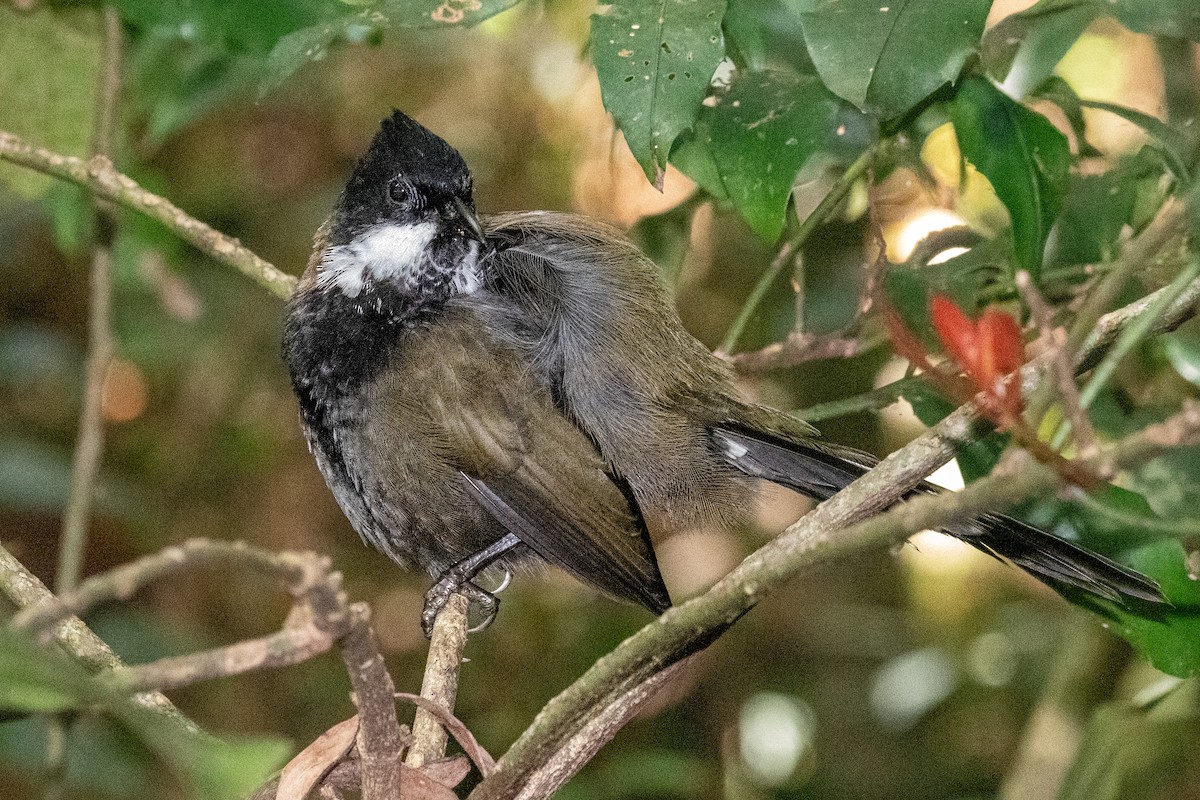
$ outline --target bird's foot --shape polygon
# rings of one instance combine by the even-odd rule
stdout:
[[[421,620],[421,625],[426,638],[431,638],[435,621],[453,594],[460,593],[466,597],[473,607],[477,607],[482,615],[481,621],[468,629],[469,633],[478,632],[489,626],[496,616],[499,608],[499,599],[493,594],[480,588],[470,581],[462,581],[461,577],[448,570],[434,584],[426,594]]]

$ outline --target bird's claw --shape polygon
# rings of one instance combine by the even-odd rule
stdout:
[[[421,618],[421,627],[427,639],[432,638],[435,621],[453,594],[460,593],[465,596],[472,605],[477,606],[483,616],[481,621],[468,629],[469,633],[481,631],[490,625],[498,613],[499,600],[495,595],[480,588],[471,582],[460,582],[455,575],[445,574],[429,589],[425,596],[425,602]]]

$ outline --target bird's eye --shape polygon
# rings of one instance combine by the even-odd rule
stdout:
[[[388,194],[390,199],[399,206],[409,210],[417,210],[420,205],[420,198],[414,186],[408,181],[401,177],[396,177],[388,184]]]

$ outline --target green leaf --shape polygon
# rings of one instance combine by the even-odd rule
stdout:
[[[982,61],[989,73],[999,81],[1010,96],[1023,99],[1034,88],[1050,77],[1054,68],[1083,32],[1103,10],[1093,2],[1065,2],[1061,0],[1042,0],[1030,8],[1005,18],[984,35],[981,48]]]
[[[1182,38],[1200,41],[1200,6],[1194,0],[1106,0],[1098,4],[1112,14],[1124,25],[1134,31],[1148,34]]]
[[[100,50],[96,12],[92,9],[61,10],[42,7],[33,12],[18,13],[6,4],[0,5],[0,128],[53,151],[69,155],[86,156],[89,151]],[[0,184],[27,198],[41,196],[54,180],[31,170],[0,162]]]
[[[933,0],[796,0],[801,12],[801,19],[808,51],[824,83],[836,94],[864,110],[887,119],[903,115],[940,87],[956,79],[968,57],[976,50],[992,0],[957,0],[953,3]]]
[[[1070,156],[1067,140],[1045,117],[1028,109],[1006,96],[985,79],[972,77],[962,85],[952,107],[952,116],[961,152],[989,181],[1010,214],[1012,235],[1018,262],[1036,278],[1040,271],[1046,239],[1060,207],[1069,172]]]
[[[1062,783],[1057,800],[1119,800],[1123,798],[1170,796],[1170,779],[1191,756],[1195,737],[1195,712],[1198,688],[1196,682],[1163,682],[1167,693],[1153,703],[1112,703],[1098,707],[1086,725],[1073,762]],[[1164,691],[1155,685],[1149,688]]]
[[[345,7],[336,0],[258,0],[252,3],[231,3],[224,0],[113,0],[125,23],[146,31],[167,32],[181,40],[197,43],[202,47],[219,45],[233,52],[267,53],[280,38],[289,33],[339,13]]]
[[[591,18],[590,49],[598,75],[604,106],[613,116],[630,149],[650,181],[660,189],[671,146],[679,135],[694,124],[713,74],[725,51],[720,27],[725,10],[725,0],[621,0]]]
[[[239,737],[235,739],[219,739],[203,734],[191,734],[159,715],[139,707],[126,705],[116,715],[147,747],[166,763],[179,778],[196,796],[210,800],[237,800],[246,796],[284,763],[292,748],[287,740],[270,737]]]
[[[1181,677],[1200,675],[1200,582],[1190,577],[1186,552],[1176,537],[1188,528],[1181,517],[1160,517],[1141,494],[1109,485],[1081,502],[1041,501],[1026,515],[1032,523],[1094,551],[1115,559],[1157,582],[1170,606],[1143,604],[1121,606],[1068,590],[1063,592],[1069,599],[1109,619],[1111,629],[1129,641],[1161,671]]]
[[[703,108],[693,140],[674,163],[707,188],[718,176],[721,188],[752,228],[764,238],[775,240],[782,230],[790,193],[802,169],[819,156],[835,161],[849,160],[867,148],[874,136],[873,126],[863,116],[831,94],[815,76],[778,71],[739,73],[714,106]]]
[[[1180,376],[1195,386],[1200,387],[1200,333],[1193,329],[1165,334],[1161,339],[1164,353],[1171,365]]]
[[[469,27],[480,23],[516,5],[521,0],[381,0],[377,2],[338,4],[342,10],[353,4],[352,11],[288,33],[278,38],[270,52],[259,85],[260,97],[280,85],[298,69],[308,63],[324,59],[331,46],[340,41],[357,44],[374,41],[379,32],[397,28],[420,29],[438,29],[452,27]]]
[[[706,193],[715,199],[724,201],[729,199],[729,195],[722,180],[720,171],[712,150],[702,116],[693,130],[680,136],[672,150],[670,160],[678,169],[694,181]]]
[[[726,43],[726,54],[738,69],[762,71],[772,67],[790,67],[800,72],[815,72],[808,55],[795,3],[790,0],[729,0],[723,23]]]
[[[1180,677],[1194,677],[1200,674],[1200,582],[1188,573],[1188,556],[1180,542],[1173,539],[1166,539],[1137,549],[1122,561],[1132,568],[1157,581],[1173,607],[1162,610],[1159,616],[1133,609],[1117,608],[1111,612],[1115,622],[1113,629],[1133,644],[1160,671]]]
[[[1052,74],[1031,93],[1033,97],[1047,100],[1057,105],[1066,117],[1075,136],[1080,157],[1095,157],[1103,155],[1086,140],[1086,126],[1080,99],[1071,86],[1061,77]]]
[[[1114,114],[1143,129],[1162,150],[1172,172],[1184,182],[1188,182],[1187,155],[1190,151],[1190,144],[1186,136],[1158,119],[1135,109],[1117,104],[1090,100],[1080,100],[1083,107],[1101,110]]]
[[[35,712],[50,712],[74,709],[94,702],[105,696],[92,677],[77,664],[65,658],[58,651],[40,647],[30,638],[5,626],[0,626],[0,711]]]
[[[1112,260],[1115,256],[1119,237],[1126,225],[1131,225],[1135,202],[1141,181],[1146,180],[1157,181],[1162,172],[1161,165],[1148,155],[1139,155],[1125,160],[1107,172],[1097,175],[1072,175],[1047,259],[1056,264],[1093,264]]]

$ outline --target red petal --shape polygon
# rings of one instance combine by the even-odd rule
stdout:
[[[930,302],[931,319],[935,330],[948,353],[967,373],[972,375],[977,371],[980,347],[975,325],[953,301],[943,295],[935,295]]]

